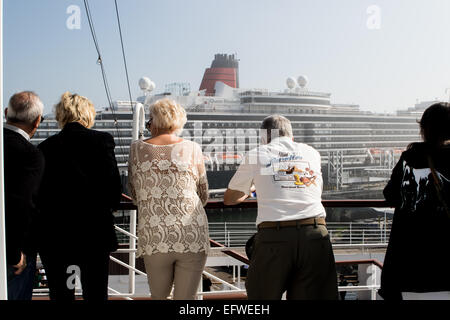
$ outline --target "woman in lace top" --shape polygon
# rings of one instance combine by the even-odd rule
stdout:
[[[208,186],[202,151],[198,144],[183,139],[177,136],[186,122],[186,114],[183,108],[172,100],[164,99],[158,101],[150,107],[150,120],[147,125],[152,135],[151,139],[144,141],[138,140],[131,145],[129,160],[129,189],[132,197],[138,208],[138,256],[143,256],[146,268],[152,299],[166,299],[174,285],[174,299],[194,299],[204,267],[209,249],[209,237],[207,217],[204,208],[208,199]]]

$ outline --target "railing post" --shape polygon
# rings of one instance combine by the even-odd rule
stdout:
[[[371,282],[372,287],[371,292],[371,300],[376,300],[377,292],[376,286],[377,284],[377,267],[373,264],[371,265],[372,271],[372,277]]]
[[[136,249],[136,239],[133,237],[129,237],[129,250],[130,248],[129,257],[129,265],[133,268],[135,268],[136,264],[136,254],[134,250]],[[136,236],[137,231],[136,224],[136,218],[137,214],[136,210],[131,210],[130,213],[130,233]],[[130,269],[129,270],[129,293],[131,294],[135,294],[135,278],[136,274],[134,270]]]
[[[225,246],[227,246],[228,248],[227,241],[227,222],[225,222],[224,225],[224,242]]]
[[[202,292],[203,292],[203,273],[202,276],[200,279],[199,286],[197,292],[197,293]],[[201,295],[197,294],[196,300],[203,300],[203,295]]]
[[[240,289],[241,287],[241,266],[239,265],[237,266],[238,270],[237,275],[238,278],[237,285]]]
[[[352,244],[352,222],[350,222],[350,244]]]
[[[133,117],[132,139],[132,141],[135,141],[143,138],[145,127],[145,111],[143,106],[141,103],[137,103],[134,110]]]
[[[234,264],[232,267],[233,274],[232,279],[233,283],[237,282],[236,281],[235,266]]]

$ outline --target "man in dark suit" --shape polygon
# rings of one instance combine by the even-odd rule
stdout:
[[[7,121],[4,127],[4,161],[6,240],[8,279],[8,300],[31,300],[36,264],[36,249],[33,245],[35,241],[33,236],[34,232],[32,225],[33,220],[36,215],[36,199],[44,168],[44,158],[38,149],[28,141],[33,136],[42,120],[43,104],[35,93],[27,91],[13,95],[5,112]]]
[[[89,129],[94,123],[95,109],[87,98],[66,93],[55,107],[55,116],[59,126],[63,128],[60,133],[49,138],[38,146],[45,158],[46,166],[40,190],[39,201],[41,232],[39,251],[46,271],[52,300],[74,300],[74,275],[80,276],[84,300],[107,300],[109,254],[118,248],[112,212],[120,203],[122,187],[114,151],[115,145],[113,137],[108,133]]]

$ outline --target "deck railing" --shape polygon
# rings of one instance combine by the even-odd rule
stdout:
[[[119,249],[115,252],[128,254],[128,263],[120,260],[110,255],[110,260],[128,269],[128,292],[120,292],[110,287],[109,286],[110,298],[118,298],[131,300],[137,298],[150,298],[149,296],[143,297],[136,294],[136,274],[146,277],[146,273],[136,268],[137,219],[137,207],[131,202],[131,198],[124,195],[118,211],[128,211],[130,219],[128,231],[116,225],[116,231],[128,238],[128,247]],[[244,255],[235,250],[229,234],[225,241],[221,242],[210,239],[211,248],[211,252],[219,251],[235,260],[238,266],[237,284],[230,283],[205,271],[203,273],[204,276],[220,284],[226,289],[219,291],[203,291],[201,280],[197,295],[198,299],[246,299],[246,290],[242,288],[240,270],[240,266],[249,264],[248,258]],[[335,263],[339,265],[349,264],[354,265],[368,265],[369,275],[365,285],[339,287],[339,291],[351,291],[355,292],[364,291],[369,291],[372,300],[376,300],[376,292],[379,287],[379,277],[382,264],[376,260],[372,259],[370,260],[348,261],[339,261]],[[385,208],[389,206],[384,200],[323,200],[324,207],[328,207],[363,208],[367,207],[376,208]],[[256,200],[249,200],[237,206],[224,206],[223,201],[209,201],[205,209],[238,208],[256,208],[257,204]],[[350,244],[363,244],[368,242],[368,235],[363,233],[362,240],[353,233],[360,229],[354,227],[356,224],[349,224],[352,228],[352,232],[349,236],[335,235],[335,240],[346,238],[350,237]],[[385,244],[389,237],[388,226],[385,220],[383,228],[379,228],[376,235],[377,243]],[[46,290],[39,289],[34,292],[40,294],[45,294]],[[333,223],[329,224],[330,236],[333,232]],[[242,237],[239,244],[241,244],[245,237]]]
[[[386,218],[376,222],[327,222],[327,227],[332,245],[362,245],[362,246],[375,244],[380,245],[386,245],[389,239],[391,226],[391,221]],[[254,222],[209,222],[209,232],[210,238],[222,243],[228,247],[240,247],[245,246],[246,241],[258,230]]]

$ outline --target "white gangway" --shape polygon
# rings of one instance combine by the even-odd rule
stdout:
[[[3,69],[3,0],[0,0],[0,105],[2,106],[0,112],[0,300],[7,300],[7,268],[6,264],[5,227],[4,192],[4,170],[3,147]]]

